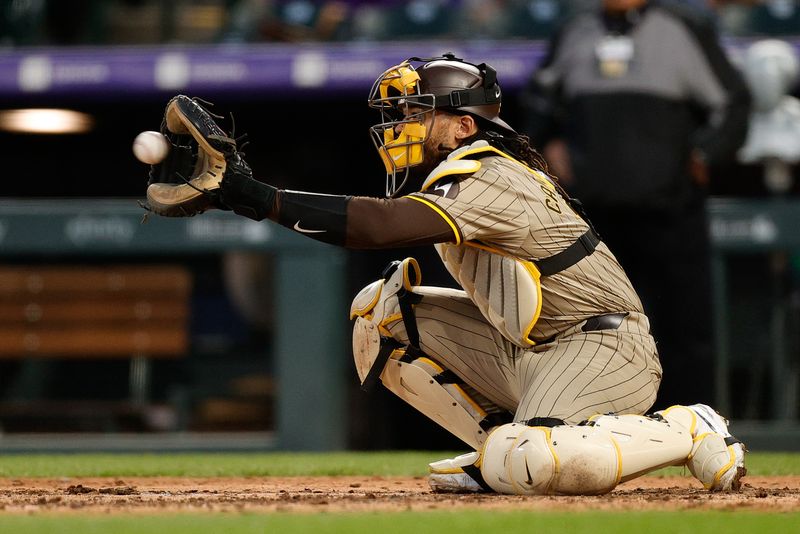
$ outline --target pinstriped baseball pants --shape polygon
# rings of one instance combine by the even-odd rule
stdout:
[[[421,348],[428,356],[456,374],[467,384],[492,403],[514,413],[515,421],[522,421],[535,417],[555,417],[573,425],[595,414],[608,412],[642,414],[650,408],[655,400],[662,372],[654,341],[649,334],[647,320],[643,315],[633,314],[626,318],[617,330],[582,331],[579,325],[565,332],[549,343],[528,349],[521,348],[508,341],[487,321],[468,297],[425,295],[415,309]],[[397,321],[387,326],[393,338],[404,344],[408,343],[403,321]]]

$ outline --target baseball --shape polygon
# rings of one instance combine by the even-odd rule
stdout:
[[[133,152],[136,158],[144,163],[151,164],[156,164],[164,160],[169,151],[169,144],[165,137],[160,133],[155,131],[144,131],[137,135],[133,143]]]

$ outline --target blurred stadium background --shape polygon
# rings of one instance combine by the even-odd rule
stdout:
[[[347,313],[350,298],[391,260],[410,254],[420,259],[427,284],[452,285],[432,250],[348,252],[306,241],[283,229],[215,212],[187,220],[141,219],[147,167],[132,158],[131,143],[137,132],[158,128],[165,103],[176,92],[203,97],[224,114],[233,113],[240,133],[249,133],[247,156],[257,175],[280,187],[321,192],[381,196],[384,171],[367,136],[374,118],[365,104],[370,85],[383,69],[408,57],[453,51],[467,60],[494,64],[505,89],[504,115],[514,125],[519,92],[544,52],[545,41],[565,15],[593,1],[520,0],[342,1],[266,0],[3,0],[0,4],[0,139],[4,172],[0,219],[0,451],[75,450],[188,450],[460,448],[461,444],[386,392],[361,393],[351,362]],[[797,162],[784,162],[790,178],[779,187],[765,180],[763,163],[739,163],[712,171],[711,230],[714,246],[716,401],[751,447],[785,449],[800,448],[800,212]],[[800,47],[800,1],[708,2],[691,2],[716,20],[729,54],[737,61],[752,42],[773,37]],[[65,110],[62,115],[41,118],[29,110]]]

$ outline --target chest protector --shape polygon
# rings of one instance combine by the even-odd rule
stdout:
[[[523,259],[479,242],[443,243],[434,246],[447,269],[479,309],[485,318],[508,340],[523,349],[535,345],[530,335],[540,315],[542,303],[540,280],[542,276],[552,275],[571,266],[593,252],[600,240],[590,226],[590,230],[562,252],[548,258],[533,260]],[[421,190],[425,191],[443,179],[473,174],[481,168],[482,164],[478,158],[491,155],[516,160],[484,141],[478,141],[455,151],[428,176]],[[558,193],[554,184],[543,174],[531,169],[534,179]],[[579,216],[585,219],[576,200],[565,198]]]
[[[484,317],[508,340],[521,347],[529,347],[535,344],[529,337],[541,311],[541,298],[540,275],[535,265],[531,262],[521,260],[475,243],[468,242],[461,245],[447,244],[436,244],[436,249],[447,269],[479,309]]]

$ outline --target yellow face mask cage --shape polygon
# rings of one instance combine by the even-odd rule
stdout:
[[[425,114],[433,111],[433,95],[418,95],[419,75],[409,63],[405,62],[386,70],[376,81],[371,92],[369,103],[371,107],[379,109],[384,120],[371,128],[372,137],[387,173],[387,181],[386,196],[392,196],[403,187],[408,176],[408,169],[423,162],[423,146],[428,130],[424,124]],[[405,172],[398,187],[398,172]]]
[[[381,99],[386,99],[393,95],[388,94],[391,87],[396,90],[396,95],[401,95],[408,96],[416,93],[416,85],[420,78],[418,73],[406,62],[386,70],[380,79],[379,90]]]

